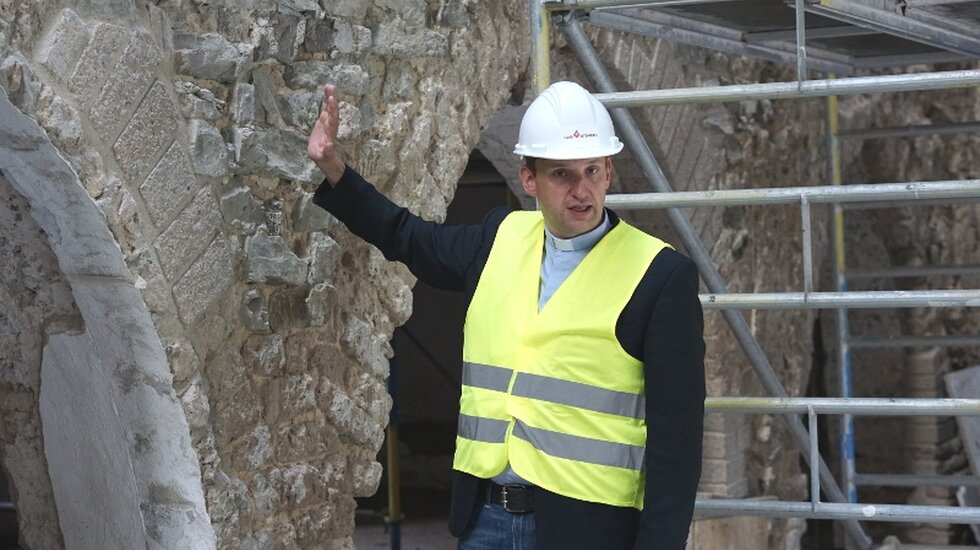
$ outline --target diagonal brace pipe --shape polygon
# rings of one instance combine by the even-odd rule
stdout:
[[[672,187],[657,162],[632,116],[626,108],[613,108],[611,115],[638,165],[656,192],[673,192]],[[670,222],[697,266],[701,276],[710,292],[718,294],[728,293],[727,287],[695,229],[680,209],[672,208],[666,210]],[[766,391],[774,397],[789,397],[741,313],[734,310],[722,310],[723,315],[758,375]],[[609,93],[616,91],[609,75],[577,19],[573,16],[566,18],[561,28],[569,44],[576,53],[586,73],[595,83],[600,92]],[[848,502],[823,459],[820,457],[818,467],[821,486],[826,496],[833,502],[844,503]],[[803,451],[803,456],[810,462],[809,437],[800,418],[786,414],[785,418],[792,435]],[[845,531],[859,549],[869,549],[872,541],[857,520],[845,520]]]

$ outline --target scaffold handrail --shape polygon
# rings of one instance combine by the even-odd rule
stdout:
[[[603,93],[593,94],[599,101],[609,108],[690,103],[732,102],[745,100],[786,99],[860,94],[947,89],[980,85],[980,70],[959,70],[925,73],[854,77],[835,79],[822,79],[801,81],[745,84]]]
[[[904,278],[938,276],[956,276],[980,274],[980,264],[956,264],[952,265],[912,266],[895,266],[871,269],[853,268],[846,270],[845,275],[847,279],[889,278]]]
[[[937,474],[933,475],[921,474],[871,474],[857,473],[854,480],[856,485],[867,486],[912,487],[980,487],[980,477],[973,475],[945,475]]]
[[[963,335],[905,336],[870,337],[850,337],[847,341],[848,346],[853,349],[871,349],[913,347],[967,347],[980,346],[980,335]]]
[[[606,205],[615,210],[653,209],[704,206],[761,206],[799,203],[805,197],[809,203],[869,203],[900,200],[905,201],[919,200],[980,198],[980,180],[947,180],[945,181],[894,183],[835,186],[735,189],[657,193],[611,194],[606,197]]]
[[[821,397],[706,397],[705,402],[705,413],[729,412],[743,414],[807,414],[812,409],[815,414],[847,414],[869,416],[980,416],[980,399],[930,398],[843,398]]]
[[[880,291],[810,292],[744,293],[704,294],[699,295],[703,309],[827,309],[850,308],[859,309],[939,307],[980,307],[980,289],[954,289],[950,290]]]
[[[980,523],[980,507],[966,507],[856,503],[848,504],[838,503],[767,500],[713,499],[697,499],[695,506],[695,513],[701,517],[713,517],[730,515],[776,517],[791,517],[807,519],[824,519],[829,520],[856,519],[864,521],[897,522],[925,522],[967,524]]]
[[[947,124],[910,125],[904,126],[875,128],[838,130],[837,135],[839,139],[857,140],[881,138],[897,138],[940,135],[953,135],[973,133],[980,133],[980,122],[962,122]]]

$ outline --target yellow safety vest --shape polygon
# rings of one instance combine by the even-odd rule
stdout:
[[[544,230],[541,212],[515,212],[502,222],[467,313],[464,331],[463,380],[454,468],[485,479],[501,473],[508,463],[523,478],[550,491],[581,500],[642,509],[646,433],[643,364],[625,352],[614,334],[617,320],[655,256],[667,245],[621,221],[598,242],[539,312],[538,307]]]

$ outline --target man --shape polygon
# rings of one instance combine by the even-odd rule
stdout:
[[[458,429],[450,531],[460,538],[460,549],[683,549],[687,537],[701,465],[704,390],[702,318],[694,263],[662,242],[626,224],[603,206],[612,175],[611,157],[622,149],[606,109],[577,83],[558,82],[548,88],[527,108],[515,152],[525,158],[519,174],[524,190],[539,201],[540,212],[491,211],[480,226],[447,226],[423,220],[385,199],[340,159],[336,147],[339,109],[333,87],[326,85],[323,110],[309,139],[309,155],[327,176],[313,199],[392,260],[403,261],[421,279],[436,287],[463,291],[468,305],[464,333],[463,382]]]

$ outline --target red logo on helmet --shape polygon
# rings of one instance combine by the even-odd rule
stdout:
[[[594,137],[598,137],[596,133],[586,132],[581,132],[576,129],[573,133],[566,136],[565,135],[563,139],[567,140],[572,139],[577,139]]]

